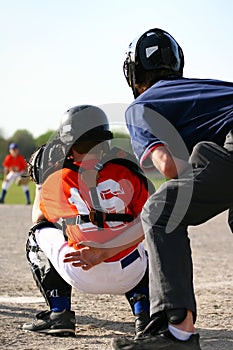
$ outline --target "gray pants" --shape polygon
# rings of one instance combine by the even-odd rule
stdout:
[[[196,145],[190,158],[190,164],[192,164],[192,174],[188,171],[182,175],[180,179],[173,179],[163,184],[156,193],[151,196],[146,203],[142,212],[142,220],[145,233],[149,260],[149,277],[150,295],[151,315],[163,310],[179,308],[186,308],[192,311],[195,316],[196,312],[196,305],[193,286],[193,270],[190,243],[187,230],[189,225],[198,225],[226,210],[233,207],[233,155],[231,148],[226,149],[210,142],[203,142]],[[167,231],[167,222],[170,221],[170,226],[172,230]],[[179,196],[179,190],[182,190],[182,196]]]

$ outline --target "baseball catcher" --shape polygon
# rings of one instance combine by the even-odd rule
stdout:
[[[94,106],[85,106],[72,107],[63,116],[59,130],[59,138],[36,150],[29,163],[29,174],[37,185],[36,196],[32,215],[35,225],[31,228],[27,244],[27,257],[37,284],[51,309],[37,315],[37,320],[23,326],[24,330],[52,334],[73,335],[75,331],[75,315],[71,308],[71,286],[82,292],[97,294],[125,294],[135,317],[135,332],[138,336],[149,322],[149,301],[147,256],[142,241],[144,237],[139,217],[143,205],[150,194],[150,187],[147,180],[139,168],[134,158],[121,160],[116,149],[110,150],[109,143],[113,136],[109,128],[108,119],[102,110]]]

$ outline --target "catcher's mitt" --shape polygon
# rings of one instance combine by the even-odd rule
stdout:
[[[29,160],[28,165],[28,172],[31,179],[33,181],[37,184],[42,184],[48,176],[57,170],[61,169],[66,156],[64,148],[59,142],[55,140],[43,145],[35,150],[32,154]]]
[[[17,186],[26,185],[29,183],[29,177],[26,173],[21,176],[17,177],[15,183]]]

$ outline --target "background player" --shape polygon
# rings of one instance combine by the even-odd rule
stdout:
[[[0,203],[4,203],[5,197],[9,188],[13,183],[15,181],[20,180],[21,175],[22,175],[26,172],[27,168],[27,164],[25,158],[20,154],[18,145],[15,143],[11,143],[9,146],[9,153],[5,158],[3,162],[4,170],[4,177],[2,185],[2,191],[0,199]],[[21,185],[25,195],[26,199],[26,204],[30,204],[30,194],[28,184],[28,179],[25,177],[24,181],[18,182],[19,185]]]

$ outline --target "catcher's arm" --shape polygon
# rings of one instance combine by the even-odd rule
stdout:
[[[36,185],[40,185],[42,182],[41,172],[42,170],[42,160],[45,147],[45,145],[42,145],[42,146],[36,149],[31,155],[29,160],[27,164],[27,167],[30,178]]]
[[[45,219],[45,217],[43,213],[40,208],[41,192],[42,185],[36,185],[35,197],[32,209],[32,220],[33,224],[34,224],[40,221]]]
[[[88,270],[94,266],[99,264],[108,259],[114,256],[124,250],[131,247],[134,245],[138,244],[142,241],[143,237],[141,237],[141,238],[127,244],[125,244],[121,246],[109,248],[105,248],[89,247],[88,246],[82,247],[80,249],[70,253],[67,253],[64,258],[63,262],[66,263],[72,263],[73,266],[78,267],[82,267],[83,270]]]
[[[32,210],[32,222],[37,224],[37,222],[45,219],[44,215],[40,208],[41,194],[42,185],[46,178],[55,171],[59,169],[58,164],[61,165],[65,158],[65,154],[63,149],[61,145],[56,142],[52,142],[47,145],[43,145],[35,150],[32,154],[29,160],[28,165],[28,172],[31,180],[36,184],[36,188],[35,197]]]

